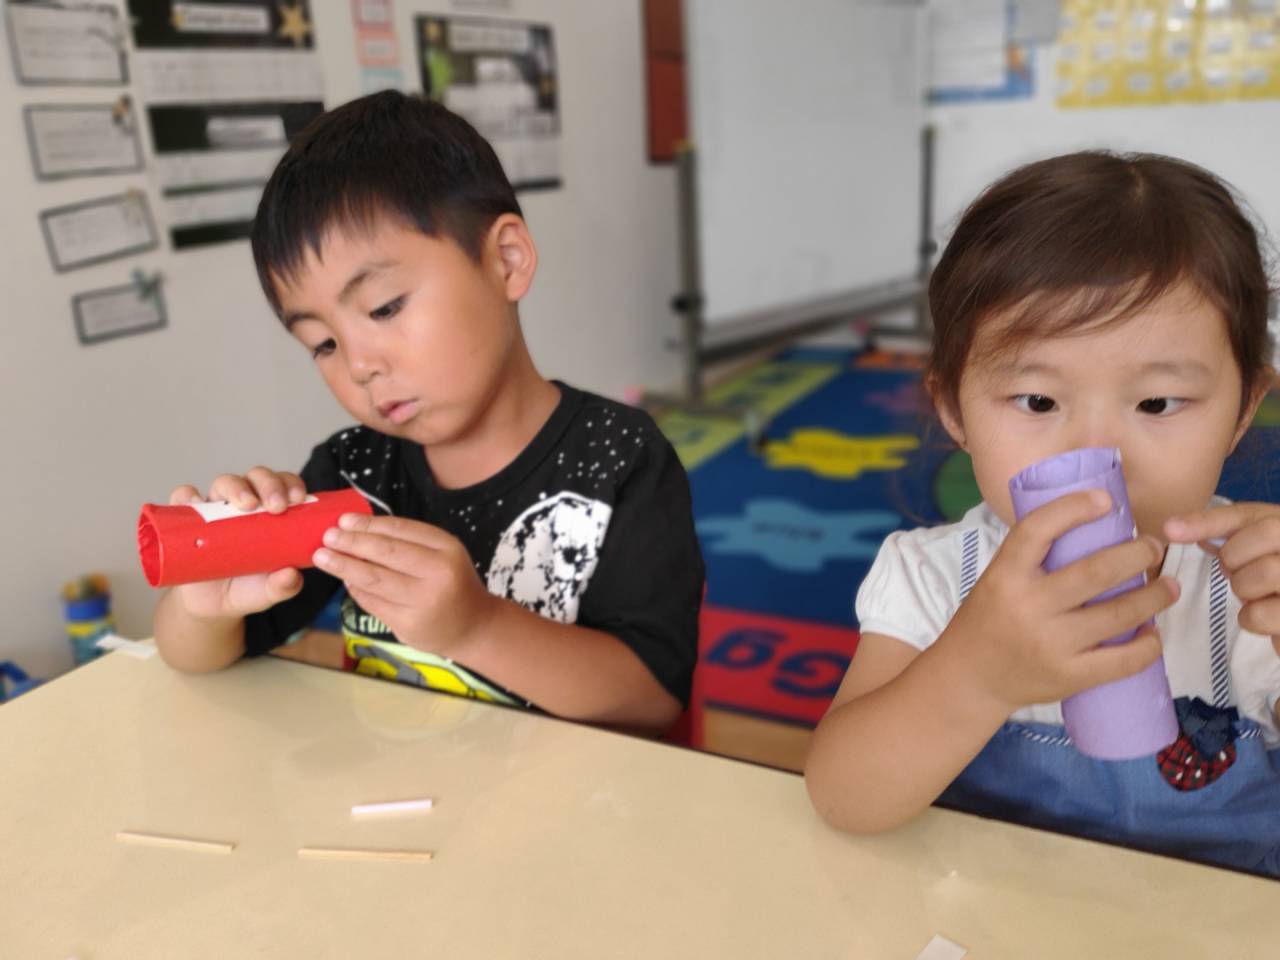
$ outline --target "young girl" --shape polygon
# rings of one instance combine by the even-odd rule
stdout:
[[[1101,839],[1280,875],[1280,507],[1214,498],[1222,466],[1247,428],[1274,375],[1267,326],[1268,280],[1255,231],[1224,183],[1200,168],[1164,157],[1089,152],[1023,166],[988,189],[965,213],[930,282],[935,340],[926,382],[947,433],[970,455],[983,502],[954,525],[894,533],[886,540],[856,599],[861,639],[851,668],[812,741],[805,779],[816,809],[834,826],[857,833],[884,830],[908,821],[932,802]],[[1052,502],[1015,523],[1007,482],[1024,467],[1056,453],[1094,445],[1119,448],[1139,536],[1049,575],[1040,565],[1057,536],[1108,511],[1106,494],[1080,493]],[[1183,734],[1154,758],[1096,761],[1076,751],[1063,731],[1060,699],[1137,672],[1163,653]],[[1146,586],[1087,608],[1085,602],[1145,571]],[[1101,642],[1155,618],[1126,645],[1099,647]]]

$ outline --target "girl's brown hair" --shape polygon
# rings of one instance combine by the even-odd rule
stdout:
[[[1257,232],[1228,184],[1196,165],[1163,156],[1089,151],[1056,157],[1020,167],[993,184],[966,210],[933,273],[928,289],[935,334],[926,377],[938,402],[957,412],[960,379],[973,351],[977,325],[996,313],[1002,313],[1002,335],[988,353],[1016,351],[1023,343],[1126,320],[1184,281],[1221,312],[1243,381],[1242,412],[1269,371],[1273,347],[1267,325],[1270,286]]]

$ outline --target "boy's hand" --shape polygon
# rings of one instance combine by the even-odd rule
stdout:
[[[465,547],[456,538],[435,526],[399,517],[346,514],[324,535],[325,548],[315,554],[317,566],[343,581],[352,597],[363,608],[383,621],[402,643],[446,657],[476,637],[500,600],[487,592]]]
[[[1165,523],[1165,533],[1172,542],[1190,543],[1199,542],[1204,549],[1217,553],[1223,572],[1228,578],[1234,593],[1243,603],[1238,619],[1244,629],[1269,637],[1280,656],[1280,506],[1255,502],[1242,502],[1172,518]]]
[[[1100,604],[1084,607],[1087,602],[1159,563],[1164,547],[1151,536],[1107,548],[1050,574],[1040,567],[1053,541],[1070,529],[1104,515],[1110,503],[1105,494],[1082,492],[1051,501],[1015,524],[988,567],[943,634],[981,691],[1008,712],[1030,704],[1053,702],[1090,687],[1131,675],[1151,664],[1160,654],[1160,642],[1153,628],[1144,628],[1130,642],[1103,647],[1099,644],[1143,624],[1177,600],[1178,583],[1166,577]]]
[[[203,619],[239,618],[265,610],[297,593],[303,582],[297,569],[288,568],[269,573],[181,585],[174,588],[185,610],[192,616]],[[208,500],[225,500],[246,511],[262,506],[272,513],[281,513],[290,505],[300,503],[306,498],[306,491],[302,480],[296,474],[275,472],[263,467],[254,467],[246,476],[221,475],[210,484]],[[182,485],[170,493],[169,504],[176,505],[205,502],[198,489],[190,485]]]

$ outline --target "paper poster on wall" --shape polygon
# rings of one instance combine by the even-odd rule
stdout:
[[[1211,0],[1207,3],[1194,0],[1135,0],[1124,8],[1099,6],[1084,0],[1064,0],[1057,59],[1058,105],[1065,108],[1135,106],[1280,98],[1280,5],[1274,0]]]
[[[28,105],[24,109],[24,118],[35,177],[41,180],[53,180],[79,176],[127,173],[142,170],[143,160],[130,99],[123,96],[113,103]]]
[[[155,167],[162,186],[165,216],[174,248],[178,250],[248,237],[262,188],[291,139],[324,110],[321,102],[306,103],[220,103],[151,105],[146,109],[155,155]]]
[[[136,49],[135,66],[155,155],[155,175],[162,192],[161,212],[176,250],[188,249],[248,237],[261,189],[291,138],[323,111],[323,72],[316,52],[309,0],[240,0],[236,2],[183,2],[179,0],[128,0]]]
[[[118,9],[107,4],[38,2],[34,0],[9,0],[5,10],[12,61],[17,81],[30,85],[122,85],[128,82],[123,29]]]
[[[1062,0],[1013,0],[1013,19],[1011,39],[1014,43],[1025,44],[1051,44],[1056,40],[1062,11]]]
[[[121,194],[45,210],[40,213],[41,224],[54,268],[61,272],[153,249],[159,245],[145,194],[136,190]]]
[[[558,88],[551,26],[485,18],[420,16],[416,21],[417,55],[424,93],[467,118],[491,143],[515,189],[541,189],[558,187],[562,184]]]
[[[930,65],[930,102],[944,104],[1028,98],[1034,95],[1033,52],[1026,43],[1015,42],[1020,0],[932,0],[929,9]]]
[[[167,327],[167,317],[161,286],[158,282],[145,283],[135,282],[130,284],[79,293],[72,298],[72,308],[77,335],[81,343],[87,345]]]
[[[361,92],[367,94],[386,89],[403,89],[403,77],[400,67],[400,54],[393,0],[351,0],[352,15],[357,61],[361,69]]]

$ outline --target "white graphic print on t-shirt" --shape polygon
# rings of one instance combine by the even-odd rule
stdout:
[[[580,599],[596,568],[612,512],[611,505],[574,493],[565,491],[539,501],[522,513],[504,532],[494,553],[487,575],[487,588],[491,593],[511,599],[539,615],[564,623],[576,623]]]

